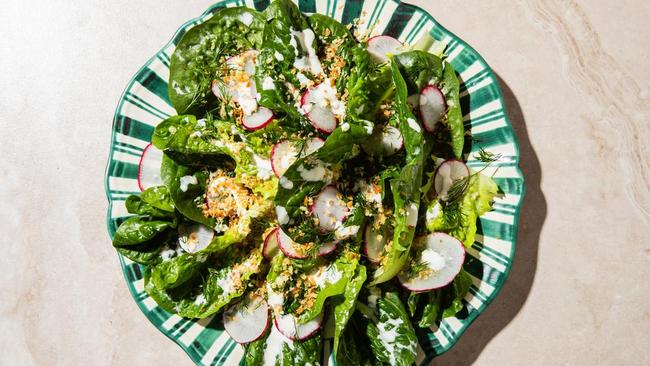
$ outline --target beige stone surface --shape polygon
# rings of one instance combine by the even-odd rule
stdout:
[[[505,93],[508,110],[520,140],[522,166],[529,188],[522,214],[517,255],[510,278],[498,298],[451,351],[435,361],[435,365],[650,365],[650,148],[650,25],[650,2],[636,0],[606,1],[533,0],[457,1],[419,0],[440,22],[478,50],[499,75]],[[106,233],[103,180],[113,112],[120,94],[132,74],[167,41],[182,22],[201,13],[212,1],[56,1],[3,1],[0,12],[0,225],[2,233],[0,263],[0,365],[186,365],[191,363],[182,351],[150,325],[131,300]]]

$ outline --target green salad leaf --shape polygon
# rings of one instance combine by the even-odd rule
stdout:
[[[477,228],[476,224],[477,218],[492,209],[492,202],[494,198],[498,193],[498,187],[492,178],[480,173],[470,175],[468,188],[462,198],[455,202],[445,205],[436,200],[430,203],[427,209],[426,222],[427,229],[432,232],[437,231],[441,231],[446,232],[462,241],[466,247],[470,247],[474,242]]]
[[[211,89],[212,82],[223,68],[225,60],[246,50],[260,48],[262,41],[262,33],[265,23],[263,15],[257,11],[244,7],[222,9],[215,13],[213,17],[203,23],[192,28],[180,39],[170,60],[169,97],[174,107],[179,114],[198,114],[216,108],[218,101]]]
[[[382,298],[377,301],[379,315],[377,324],[370,322],[367,326],[366,332],[370,340],[372,350],[377,360],[390,365],[402,365],[406,366],[410,365],[415,361],[417,342],[417,338],[406,311],[396,292],[387,292]]]

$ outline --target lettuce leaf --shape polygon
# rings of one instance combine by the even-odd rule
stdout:
[[[451,235],[462,241],[465,246],[469,247],[474,243],[477,227],[476,222],[479,217],[492,209],[492,202],[499,190],[498,186],[493,179],[480,173],[475,173],[470,178],[469,185],[463,197],[459,201],[445,205],[435,200],[431,202],[427,210],[426,219],[426,225],[428,230],[432,232],[438,231],[446,232]]]

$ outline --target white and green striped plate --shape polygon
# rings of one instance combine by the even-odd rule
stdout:
[[[406,43],[412,43],[427,33],[446,45],[447,59],[459,73],[462,80],[461,100],[466,128],[470,129],[475,141],[469,156],[469,165],[476,170],[484,164],[471,157],[480,147],[503,156],[500,160],[486,169],[486,174],[493,174],[505,195],[497,200],[493,210],[481,217],[476,241],[469,250],[465,269],[472,275],[473,285],[464,301],[465,307],[456,317],[444,319],[439,327],[421,333],[417,364],[428,364],[432,358],[450,349],[475,318],[484,310],[497,294],[509,272],[514,254],[520,208],[524,194],[524,180],[518,165],[519,153],[516,138],[505,111],[504,100],[495,75],[479,54],[463,41],[437,23],[435,19],[422,9],[393,0],[294,0],[303,12],[326,14],[346,24],[357,18],[361,18],[360,27],[362,32],[375,23],[375,32],[390,35]],[[154,127],[166,117],[176,114],[168,98],[167,89],[170,57],[177,43],[188,29],[208,19],[221,8],[243,5],[262,10],[268,5],[269,0],[224,0],[215,4],[200,16],[183,24],[170,41],[141,68],[130,81],[121,97],[115,113],[105,184],[108,201],[107,227],[111,237],[128,214],[123,205],[128,194],[139,192],[136,178],[140,157],[144,148],[149,142]],[[144,314],[158,329],[184,349],[195,363],[205,365],[234,365],[240,363],[244,349],[231,340],[223,330],[218,317],[199,320],[184,319],[163,310],[144,292],[142,266],[120,256],[120,261],[130,292]]]

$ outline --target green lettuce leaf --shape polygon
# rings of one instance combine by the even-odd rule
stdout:
[[[408,255],[415,232],[415,227],[407,226],[407,215],[409,211],[417,212],[419,208],[420,191],[424,161],[423,149],[425,148],[422,128],[413,116],[407,101],[407,87],[396,62],[391,60],[392,75],[396,88],[395,100],[396,104],[395,109],[400,131],[403,137],[406,150],[406,163],[401,170],[399,177],[391,180],[390,185],[393,197],[394,207],[394,223],[393,242],[385,259],[375,273],[372,284],[384,283],[394,277],[402,268],[408,259]]]
[[[195,26],[185,33],[178,43],[170,61],[170,72],[168,92],[172,104],[179,114],[188,113],[198,115],[217,107],[218,101],[211,89],[211,83],[223,65],[226,58],[250,49],[259,49],[262,39],[262,31],[265,25],[264,16],[255,10],[244,7],[234,7],[219,10],[214,16],[202,24]]]
[[[499,190],[497,185],[492,178],[477,172],[471,176],[468,187],[463,197],[456,202],[445,205],[435,200],[429,204],[426,217],[426,225],[428,230],[432,232],[437,231],[446,232],[462,241],[466,247],[470,247],[474,242],[477,228],[476,224],[478,217],[492,209],[492,202]]]
[[[367,324],[366,333],[370,339],[372,351],[378,361],[392,365],[397,365],[410,366],[415,360],[416,355],[417,339],[410,320],[404,307],[399,298],[398,294],[394,292],[387,292],[384,297],[380,298],[377,303],[379,315],[377,324],[371,322]]]
[[[348,322],[355,310],[356,300],[367,278],[365,265],[358,265],[354,275],[351,279],[349,279],[344,292],[341,296],[336,297],[333,302],[334,308],[335,330],[333,346],[334,353],[337,354],[340,340],[342,334],[345,329]]]

